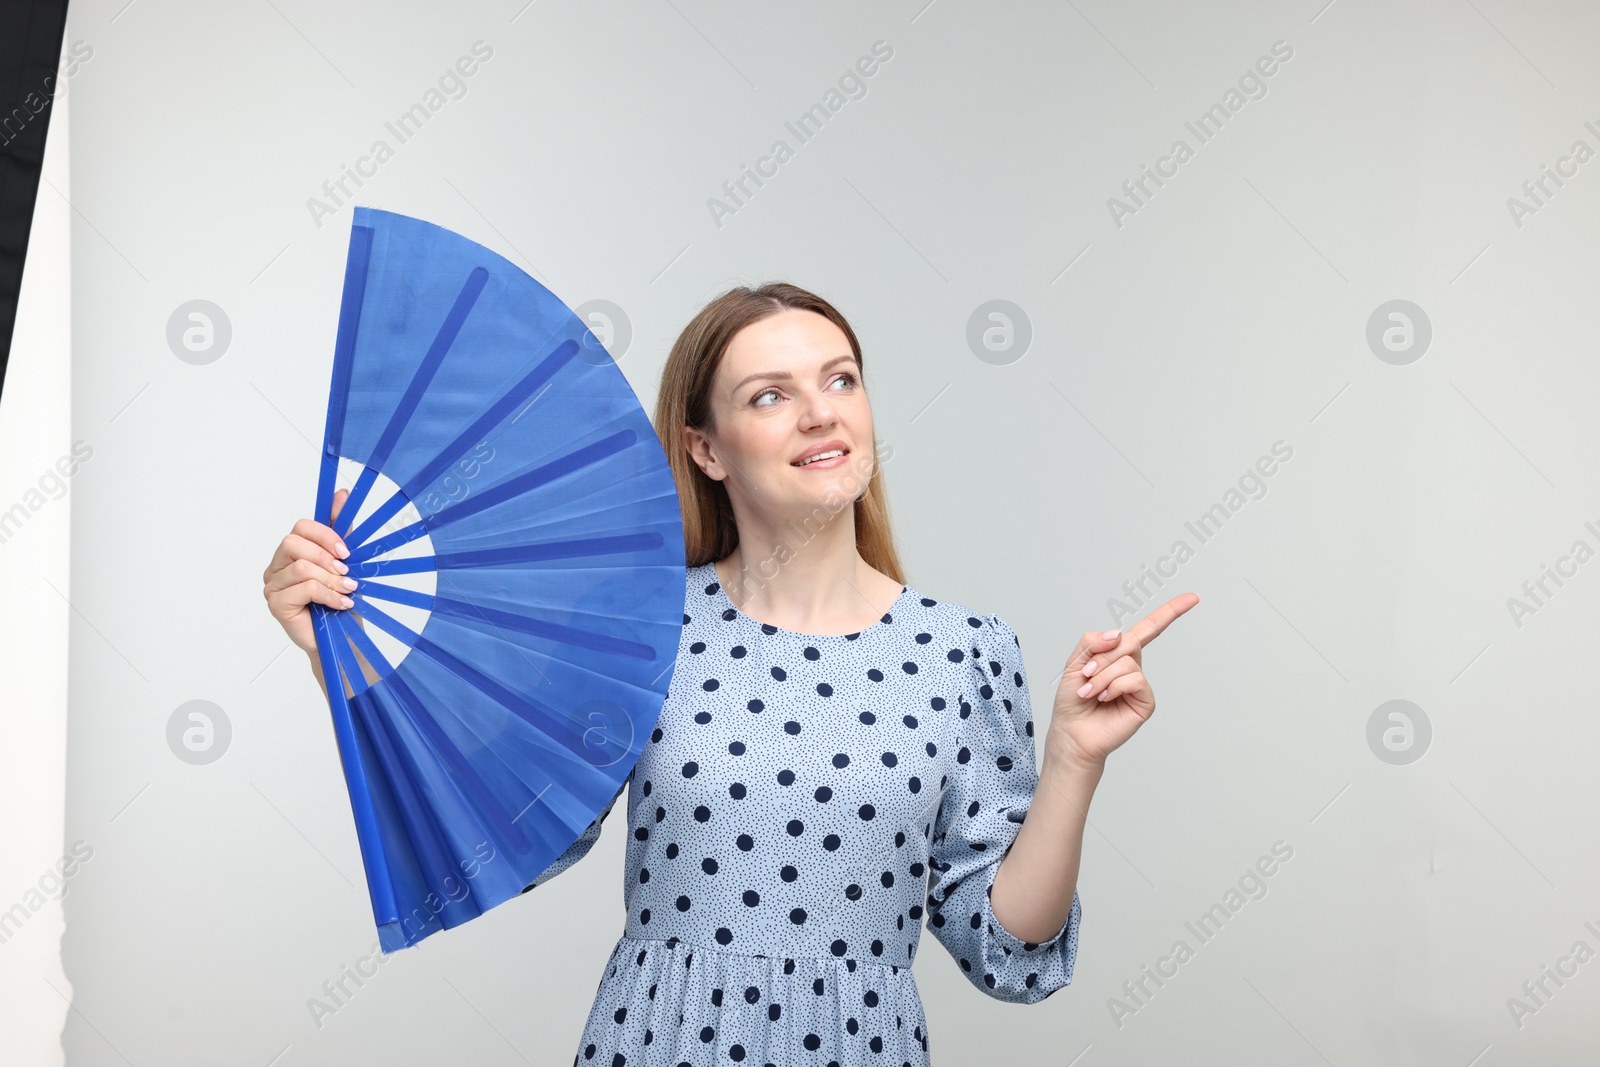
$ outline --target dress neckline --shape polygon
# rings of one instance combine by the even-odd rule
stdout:
[[[791,637],[811,641],[853,641],[887,626],[896,612],[906,605],[907,601],[918,595],[909,585],[902,583],[902,591],[882,617],[861,630],[845,634],[832,635],[806,633],[780,627],[757,620],[740,610],[728,597],[715,567],[714,561],[709,561],[699,566],[703,574],[716,589],[713,595],[724,615],[731,611],[734,618],[741,619],[759,628],[766,634],[782,634]]]

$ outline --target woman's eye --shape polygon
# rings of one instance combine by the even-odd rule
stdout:
[[[771,396],[775,397],[781,395],[776,388],[768,388],[751,397],[751,404],[757,406],[771,406],[761,403],[765,398]],[[843,381],[848,387],[853,388],[858,382],[857,376],[850,372],[843,372],[835,378],[831,384]]]

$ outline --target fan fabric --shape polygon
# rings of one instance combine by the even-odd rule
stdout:
[[[629,383],[588,326],[549,290],[499,255],[447,229],[399,214],[357,207],[351,231],[315,515],[346,540],[355,607],[344,612],[312,604],[314,628],[381,946],[388,953],[471,919],[521,892],[571,845],[620,791],[653,727],[670,685],[682,630],[684,557],[681,513],[674,482],[658,438]],[[329,520],[342,459],[355,482],[336,523]]]

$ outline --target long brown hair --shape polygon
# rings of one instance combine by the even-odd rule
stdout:
[[[745,326],[789,309],[815,312],[837,325],[847,338],[866,384],[860,344],[847,320],[824,298],[787,282],[772,282],[756,288],[736,287],[713,299],[686,325],[673,345],[664,367],[657,400],[654,424],[673,473],[681,506],[687,566],[694,567],[726,557],[739,543],[733,509],[724,484],[708,477],[690,456],[685,441],[685,426],[708,431],[714,428],[710,394],[717,370],[734,336]],[[905,579],[894,543],[875,432],[872,473],[865,491],[853,503],[856,548],[863,560],[876,569],[904,585]]]

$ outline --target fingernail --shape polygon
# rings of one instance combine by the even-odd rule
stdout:
[[[341,587],[348,591],[353,590],[358,586],[357,580],[347,577],[341,580]]]
[[[349,556],[349,550],[342,541],[336,541],[336,552],[341,558]]]
[[[349,570],[349,566],[338,560],[334,560],[334,566],[340,574],[347,574]]]
[[[1091,683],[1086,683],[1077,690],[1077,695],[1081,697],[1087,696],[1092,687]]]
[[[1103,690],[1099,695],[1098,699],[1103,702],[1109,699],[1111,694],[1110,694],[1109,690]]]
[[[1092,659],[1082,668],[1082,673],[1086,678],[1092,675],[1098,668],[1098,663]]]
[[[353,606],[353,600],[348,597],[341,597],[341,606],[347,609]]]
[[[1108,640],[1119,636],[1121,632],[1119,628],[1118,630],[1107,631],[1102,633],[1102,638]]]

